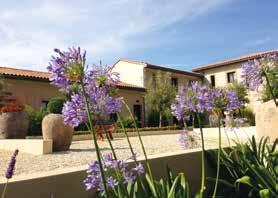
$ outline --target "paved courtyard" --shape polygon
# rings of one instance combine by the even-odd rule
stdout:
[[[71,146],[69,151],[45,155],[34,155],[23,153],[19,153],[17,160],[16,169],[15,175],[27,174],[71,167],[85,166],[91,161],[96,159],[95,148],[94,150],[93,141],[86,140],[84,141],[74,141]],[[171,135],[161,135],[143,136],[142,138],[148,155],[160,154],[185,150],[178,144],[179,134]],[[123,159],[130,157],[130,151],[127,142],[125,138],[116,138],[113,142],[118,158]],[[3,176],[12,152],[8,151],[0,150],[0,172]],[[130,137],[131,141],[134,148],[137,153],[142,157],[142,153],[138,138],[136,137]],[[206,147],[212,147],[217,145],[217,138],[206,138]],[[99,141],[100,146],[103,152],[109,152],[109,146],[107,141]],[[223,140],[223,145],[227,145],[227,141]]]

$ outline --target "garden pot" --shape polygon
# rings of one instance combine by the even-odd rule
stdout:
[[[26,136],[28,131],[29,121],[29,117],[26,111],[22,111],[18,112],[6,112],[0,113],[0,139],[24,139]]]
[[[64,151],[68,150],[71,144],[74,130],[72,127],[64,123],[63,115],[59,114],[48,114],[48,115],[44,117],[42,123],[42,127],[43,139],[46,140],[52,139],[53,143],[53,151]]]
[[[274,101],[271,100],[260,105],[257,109],[255,117],[256,125],[256,135],[259,137],[265,136],[269,136],[270,140],[273,141],[277,138],[278,138],[278,107],[275,106]]]

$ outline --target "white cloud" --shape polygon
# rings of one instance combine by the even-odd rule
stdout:
[[[260,38],[255,40],[249,41],[245,43],[245,46],[250,47],[254,47],[263,45],[270,42],[272,39],[269,37],[263,37],[265,38]]]
[[[0,5],[0,65],[15,66],[43,70],[48,62],[52,49],[56,47],[61,48],[74,45],[79,45],[87,50],[89,56],[93,56],[97,59],[114,56],[124,56],[128,54],[129,50],[136,48],[137,43],[142,49],[142,46],[157,45],[158,41],[154,38],[152,42],[144,43],[144,35],[164,28],[181,21],[185,23],[193,18],[209,11],[229,0],[218,0],[171,0],[173,1],[161,0],[154,1],[148,0],[136,0],[132,1],[124,0],[112,0],[100,1],[102,0],[72,1],[66,1],[39,1],[29,1],[20,4],[15,1],[5,5]],[[135,40],[136,36],[140,36],[140,40]]]

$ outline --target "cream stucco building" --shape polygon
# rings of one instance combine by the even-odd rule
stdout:
[[[191,81],[202,81],[203,75],[199,73],[173,69],[168,67],[156,65],[141,61],[136,61],[123,59],[119,59],[114,65],[112,69],[115,72],[119,73],[121,81],[141,87],[144,87],[148,91],[148,84],[154,77],[158,72],[166,72],[170,73],[171,77],[171,82],[168,82],[177,87],[183,86],[187,86]],[[150,112],[147,108],[145,101],[144,103],[145,105],[138,107],[146,113],[143,114],[147,117]],[[146,118],[145,122],[146,125]]]
[[[49,79],[48,81],[49,73],[47,72],[43,72],[5,67],[0,67],[0,74],[4,77],[7,87],[6,92],[11,95],[21,100],[25,104],[32,106],[34,109],[38,110],[43,107],[45,107],[51,98],[64,95],[60,92],[56,86],[50,84]],[[119,95],[123,97],[131,109],[135,106],[135,113],[139,114],[140,118],[144,121],[145,118],[144,111],[139,112],[136,108],[136,105],[144,106],[144,98],[145,88],[138,86],[122,82],[120,82],[117,86],[119,89]],[[128,111],[123,107],[122,112],[124,116],[128,115]]]
[[[243,64],[249,60],[255,59],[259,58],[265,54],[270,53],[278,53],[278,50],[269,50],[271,51],[258,52],[250,54],[245,55],[240,57],[233,58],[228,60],[218,62],[211,64],[201,66],[194,69],[191,71],[197,72],[203,74],[206,80],[211,83],[212,86],[221,87],[223,87],[230,83],[232,83],[235,81],[240,82],[242,81],[241,74],[242,76],[241,68]],[[260,98],[260,94],[256,92],[252,91],[248,91],[248,97],[250,101],[250,106],[255,112],[257,107],[261,104]]]
[[[189,81],[199,80],[202,78],[202,74],[172,69],[164,67],[153,65],[143,62],[120,60],[114,64],[113,71],[120,73],[120,78],[121,82],[117,85],[119,89],[118,94],[123,97],[133,113],[138,118],[138,123],[142,126],[146,125],[146,120],[147,114],[144,96],[146,91],[146,81],[151,78],[159,71],[171,73],[172,77],[171,83],[177,86],[183,85],[187,85]],[[29,70],[6,67],[0,67],[0,74],[3,75],[7,84],[7,92],[12,95],[20,99],[24,103],[29,105],[38,110],[43,107],[45,107],[51,98],[64,95],[55,86],[51,85],[48,79],[49,77],[49,73]],[[127,110],[124,106],[121,111],[124,116],[129,115]]]

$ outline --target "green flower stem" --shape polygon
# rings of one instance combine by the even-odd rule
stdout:
[[[128,142],[128,143],[132,156],[135,156],[134,160],[136,165],[138,165],[138,163],[136,157],[136,153],[134,151],[132,147],[128,133],[127,133],[122,121],[121,117],[119,113],[117,113],[117,116],[120,123],[122,129],[125,135]],[[143,183],[142,179],[139,176],[139,181],[142,188],[145,193],[146,191],[146,190]]]
[[[106,180],[105,178],[103,166],[102,164],[100,150],[97,142],[96,133],[94,129],[92,121],[92,117],[89,108],[89,104],[85,88],[84,84],[81,80],[81,85],[84,99],[86,111],[88,118],[88,120],[90,128],[90,132],[92,136],[94,143],[96,151],[97,157],[97,159],[99,163],[101,176],[102,178],[104,189],[104,191],[107,197],[109,197],[107,188],[106,184]]]
[[[200,117],[200,115],[201,114],[197,113],[198,124],[199,124],[201,136],[202,148],[202,172],[201,185],[200,194],[200,198],[203,198],[203,196],[205,188],[205,175],[206,177],[205,168],[205,151],[204,138],[202,125]]]
[[[217,163],[217,167],[216,178],[214,190],[213,194],[213,198],[217,197],[216,196],[218,184],[219,179],[220,167],[220,161],[221,145],[221,118],[222,117],[218,116],[218,126],[219,134],[219,138],[218,142],[219,142],[218,148]]]
[[[105,133],[107,139],[109,143],[110,149],[111,147],[112,154],[115,160],[117,160],[117,155],[116,157],[115,149],[114,149],[111,141],[108,135],[108,133],[105,127],[104,126],[103,122],[100,118],[99,121],[100,119],[100,124]]]
[[[148,160],[144,145],[141,137],[140,132],[137,126],[136,122],[132,113],[129,107],[125,101],[123,99],[122,101],[123,103],[131,116],[132,119],[135,125],[135,128],[140,142],[143,152],[145,158],[148,171],[150,175],[151,180],[153,181],[153,178],[150,166]]]
[[[117,112],[117,116],[120,123],[122,129],[125,135],[128,142],[128,143],[132,156],[135,156],[135,153],[133,149],[129,138],[128,133],[127,133],[122,121],[121,117]],[[134,161],[137,163],[137,159],[135,157]]]
[[[4,198],[5,196],[5,195],[7,188],[9,180],[7,179],[6,183],[3,190],[1,198]]]
[[[268,88],[269,88],[272,98],[276,106],[277,108],[278,106],[278,102],[277,102],[272,89],[270,85],[270,82],[268,77],[265,71],[263,71],[263,75],[265,76]]]

